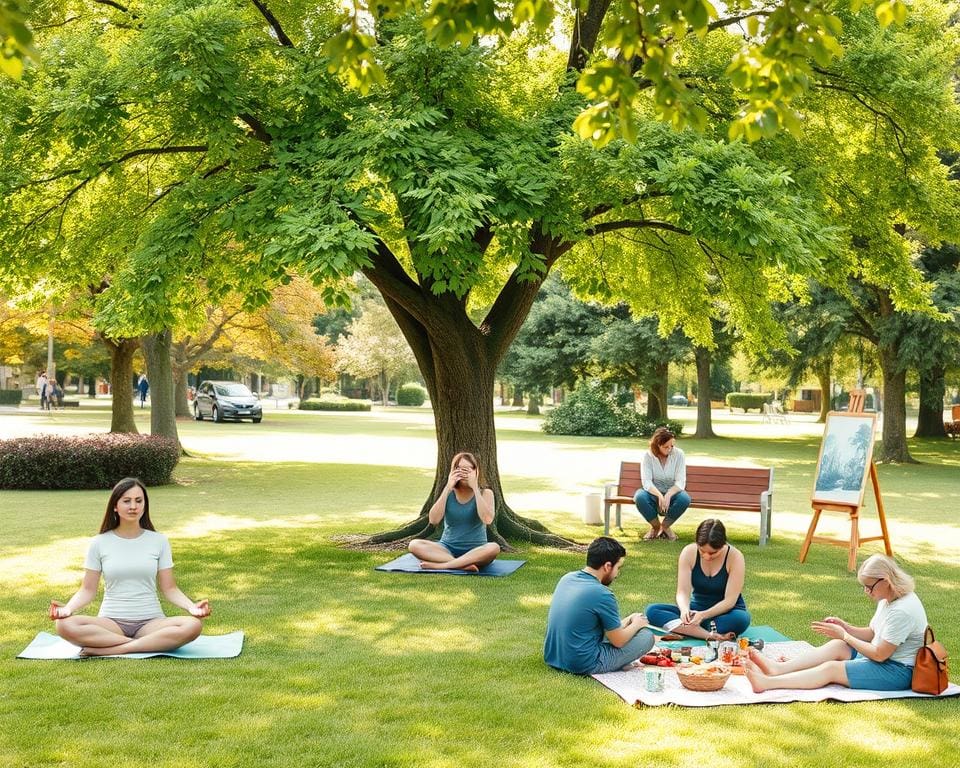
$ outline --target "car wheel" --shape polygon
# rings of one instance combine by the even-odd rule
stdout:
[[[194,417],[196,421],[203,421],[203,416],[200,410],[199,405],[195,403],[194,406]]]
[[[220,412],[217,406],[213,406],[212,411],[212,418],[214,422],[221,423],[222,419]]]
[[[262,417],[254,417],[251,419],[252,423],[260,423],[262,419]]]

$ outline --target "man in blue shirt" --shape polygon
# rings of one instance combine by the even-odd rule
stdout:
[[[644,629],[649,623],[642,613],[634,613],[621,620],[616,599],[608,587],[618,576],[626,555],[624,547],[612,537],[598,537],[588,547],[586,568],[563,575],[555,590],[548,615],[544,654],[545,662],[554,668],[578,674],[594,674],[619,670],[649,651],[655,642],[651,630]]]

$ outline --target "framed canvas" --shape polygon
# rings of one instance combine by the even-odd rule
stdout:
[[[816,470],[812,503],[815,507],[817,503],[847,505],[857,507],[861,506],[867,477],[872,461],[876,422],[876,413],[859,413],[829,412],[827,418]]]

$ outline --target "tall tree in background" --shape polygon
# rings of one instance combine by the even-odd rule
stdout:
[[[651,6],[616,58],[608,57],[610,30],[623,30],[621,6],[595,0],[569,20],[570,47],[561,53],[522,25],[494,46],[472,42],[484,25],[439,25],[435,43],[424,31],[436,14],[374,12],[365,49],[366,69],[350,70],[368,91],[346,88],[335,74],[359,28],[344,33],[339,16],[313,4],[237,5],[216,0],[155,0],[136,14],[117,7],[65,24],[64,9],[45,8],[57,23],[56,55],[21,80],[0,82],[0,99],[10,106],[0,138],[0,231],[13,254],[10,269],[99,250],[123,254],[128,266],[113,283],[112,327],[153,333],[173,326],[195,280],[208,280],[215,293],[240,285],[250,304],[265,303],[270,287],[295,269],[326,285],[331,302],[357,267],[376,285],[414,353],[434,406],[438,445],[435,484],[418,519],[376,540],[430,533],[424,512],[444,483],[450,454],[465,449],[478,453],[498,504],[491,535],[563,543],[508,508],[500,485],[491,395],[496,368],[522,324],[545,277],[562,259],[577,288],[607,300],[623,295],[639,315],[655,310],[667,329],[679,324],[695,339],[709,339],[712,306],[718,297],[743,333],[775,336],[770,299],[796,289],[809,274],[853,269],[850,253],[834,251],[839,210],[827,210],[812,178],[797,182],[785,168],[787,156],[725,141],[731,127],[756,138],[790,114],[769,97],[783,84],[800,94],[806,73],[830,60],[825,20],[796,37],[792,22],[817,11],[817,3],[783,3],[783,13],[761,7],[711,22],[702,2],[685,19],[672,1]],[[907,171],[926,160],[923,119],[950,113],[949,71],[931,60],[925,74],[927,109],[899,126],[917,146],[903,157]],[[904,32],[884,32],[871,16],[855,34],[883,41],[903,33],[917,51],[940,45],[943,22],[924,6],[919,22]],[[872,106],[902,98],[886,73],[848,82],[842,98]],[[897,298],[917,300],[918,288],[907,253],[883,251],[877,271],[906,287]],[[681,123],[700,115],[705,133],[677,132],[657,120],[676,116]],[[756,20],[756,43],[726,33],[747,17]],[[781,85],[761,75],[769,55],[783,60]],[[666,33],[649,35],[642,59],[631,41],[650,28]],[[578,131],[604,146],[602,152],[568,134],[575,119]],[[683,55],[683,72],[674,71],[663,46]],[[720,297],[705,292],[706,275],[717,276]],[[355,74],[379,69],[385,74],[382,85]],[[737,51],[736,86],[723,74]],[[866,250],[855,268],[872,270],[873,256]],[[569,87],[578,78],[592,107]],[[619,130],[634,142],[610,141]]]

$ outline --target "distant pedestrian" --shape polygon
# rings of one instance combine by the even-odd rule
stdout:
[[[46,371],[41,371],[38,375],[36,382],[36,386],[37,392],[40,398],[40,409],[43,410],[46,408],[46,390],[48,382],[47,378]]]
[[[145,402],[149,388],[149,383],[145,374],[142,374],[137,384],[137,390],[139,394],[140,404],[140,408],[144,407]]]

